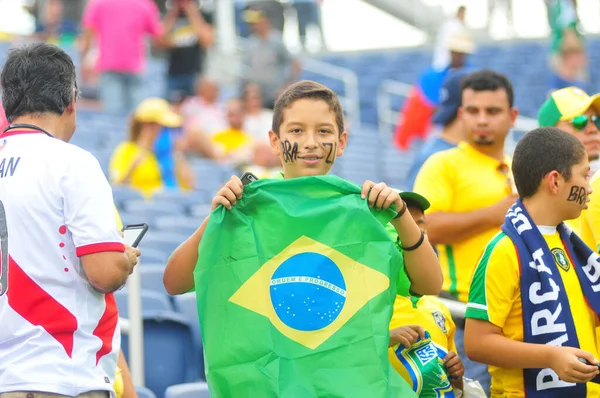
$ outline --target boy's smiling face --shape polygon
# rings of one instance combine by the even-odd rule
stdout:
[[[283,119],[279,131],[279,136],[273,131],[268,132],[273,154],[280,157],[282,163],[285,178],[291,178],[309,176],[324,175],[328,173],[338,156],[342,156],[347,143],[347,132],[339,132],[335,115],[326,102],[320,99],[303,98],[294,102],[283,111]]]

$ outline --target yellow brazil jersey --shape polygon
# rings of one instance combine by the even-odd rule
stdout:
[[[515,247],[509,237],[501,232],[496,235],[487,246],[474,274],[467,306],[466,317],[484,320],[501,328],[504,336],[515,341],[523,341],[523,319],[520,286],[520,269]],[[592,310],[588,307],[576,274],[557,231],[552,234],[543,235],[550,250],[557,253],[555,258],[567,295],[581,349],[592,353],[596,358],[600,358],[595,331],[597,323],[596,317]],[[505,369],[489,365],[489,371],[492,377],[491,398],[509,398],[524,397],[523,369]],[[600,397],[600,384],[587,383],[587,397]]]
[[[119,145],[114,152],[110,161],[109,172],[111,183],[128,185],[139,190],[146,196],[150,196],[162,188],[162,177],[159,164],[154,154],[144,149],[132,142],[124,142]]]
[[[463,213],[478,210],[492,205],[503,199],[512,192],[512,176],[509,166],[511,160],[507,157],[501,162],[482,153],[463,141],[457,147],[434,154],[425,163],[418,174],[415,182],[414,191],[426,197],[432,206],[427,210],[427,214],[438,212]],[[444,245],[436,245],[444,278],[443,290],[453,295],[463,302],[467,301],[469,288],[473,271],[485,246],[499,229],[495,227],[463,240]]]
[[[426,366],[428,361],[435,360],[442,361],[449,351],[456,351],[454,340],[454,335],[456,328],[448,309],[438,298],[431,296],[424,296],[420,298],[397,296],[394,305],[394,310],[390,325],[390,330],[403,326],[416,324],[422,326],[430,336],[433,347],[428,347],[417,342],[410,349],[395,346],[388,349],[388,357],[393,367],[409,384],[420,397],[442,397],[448,392],[452,391],[452,387],[445,371],[439,372],[438,369],[443,369],[443,366],[435,367]],[[422,374],[428,372],[432,374]]]
[[[590,183],[592,188],[592,192],[589,198],[588,209],[583,211],[579,219],[580,221],[580,237],[586,244],[596,252],[600,252],[600,170],[592,176]]]
[[[251,136],[240,130],[231,128],[226,130],[219,132],[213,135],[211,139],[213,143],[221,146],[224,154],[228,155],[236,151],[249,146],[253,143]]]

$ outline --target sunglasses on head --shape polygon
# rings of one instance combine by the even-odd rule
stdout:
[[[585,129],[591,119],[592,121],[599,130],[600,128],[600,119],[598,116],[594,116],[580,115],[575,117],[570,121],[574,128],[578,131]]]

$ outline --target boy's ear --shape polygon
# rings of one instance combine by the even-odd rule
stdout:
[[[338,142],[336,157],[342,156],[345,150],[347,143],[348,139],[348,135],[347,131],[343,131],[340,135]]]
[[[270,130],[269,133],[269,140],[272,152],[272,154],[276,156],[280,156],[281,152],[281,147],[279,138],[277,134],[272,130]]]

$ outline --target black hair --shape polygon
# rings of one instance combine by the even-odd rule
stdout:
[[[516,186],[521,199],[532,197],[537,191],[544,177],[549,173],[555,170],[559,173],[568,181],[572,176],[572,167],[582,161],[587,154],[582,143],[574,136],[554,127],[542,127],[533,130],[525,135],[517,144],[512,161],[512,170]]]
[[[0,77],[2,89],[2,101],[7,120],[11,123],[15,118],[28,114],[40,115],[44,113],[51,113],[62,115],[67,107],[78,94],[75,67],[72,60],[68,54],[57,46],[43,43],[39,43],[16,48],[10,51]]]
[[[514,104],[514,93],[512,85],[506,76],[492,70],[484,69],[469,74],[462,78],[460,91],[462,99],[463,90],[470,89],[477,92],[482,91],[494,91],[499,89],[503,89],[506,91],[510,108],[512,108]]]

